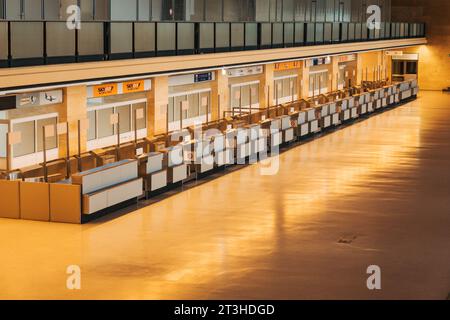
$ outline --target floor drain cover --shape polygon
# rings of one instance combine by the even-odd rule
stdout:
[[[347,236],[341,237],[338,241],[338,243],[343,244],[350,244],[354,241],[356,240],[357,236],[355,235],[349,235],[351,236]]]

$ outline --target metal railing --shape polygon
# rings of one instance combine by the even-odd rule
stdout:
[[[69,30],[64,21],[0,21],[0,67],[10,67],[91,61],[100,61],[148,57],[184,55],[236,51],[305,46],[391,39],[417,38],[425,36],[425,23],[416,23],[382,22],[380,30],[369,30],[365,23],[350,23],[346,22],[328,23],[280,22],[91,22],[82,22],[80,30]]]

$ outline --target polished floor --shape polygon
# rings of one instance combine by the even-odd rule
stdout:
[[[279,169],[276,175],[266,175],[267,164],[252,165],[128,214],[111,217],[82,226],[10,220],[0,220],[0,299],[106,299],[344,299],[446,299],[450,290],[450,95],[434,92],[422,92],[418,100],[320,138],[283,153],[279,159]],[[66,268],[70,265],[79,265],[81,269],[81,290],[71,291],[66,288]],[[381,290],[371,291],[366,288],[367,268],[370,264],[381,267]]]

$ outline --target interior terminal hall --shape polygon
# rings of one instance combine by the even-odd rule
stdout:
[[[145,299],[155,300],[200,299],[345,299],[450,299],[450,81],[450,3],[443,0],[0,0],[0,299]],[[68,281],[76,273],[79,279]]]

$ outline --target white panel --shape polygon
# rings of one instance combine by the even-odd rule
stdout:
[[[338,125],[340,123],[339,118],[339,113],[334,113],[332,116],[332,124],[334,125]]]
[[[107,191],[105,191],[91,196],[87,196],[88,198],[87,203],[88,201],[88,206],[89,210],[87,211],[86,212],[87,208],[84,209],[84,214],[92,214],[108,207],[108,202]]]
[[[108,190],[108,208],[115,205],[132,199],[142,195],[142,178],[135,180],[117,187]]]
[[[309,132],[309,123],[305,123],[303,124],[302,124],[300,129],[301,133],[301,136],[304,136],[308,134]]]
[[[214,159],[212,155],[211,155],[202,159],[201,168],[200,170],[202,174],[203,173],[212,170],[214,167]]]
[[[161,171],[161,172],[153,174],[151,177],[151,191],[154,191],[163,188],[167,186],[167,172],[165,171]]]
[[[324,119],[324,128],[328,128],[331,124],[331,116],[325,116]]]
[[[284,138],[284,142],[289,142],[293,140],[294,138],[294,130],[295,129],[291,128],[289,129],[288,129],[284,131],[285,133],[284,132],[285,137]]]
[[[351,117],[353,118],[357,118],[359,116],[358,113],[357,107],[355,107],[351,109]]]
[[[0,124],[0,157],[6,157],[7,155],[7,142],[6,144],[7,139],[8,125],[6,124]]]
[[[162,164],[163,158],[163,154],[161,153],[153,153],[149,155],[147,165],[147,174],[153,173],[158,171],[162,170],[162,168],[163,162]]]
[[[298,119],[298,123],[300,124],[304,124],[306,121],[306,112],[303,111],[299,113]]]
[[[318,131],[319,129],[318,120],[313,120],[315,121],[311,121],[310,124],[310,132],[313,133]]]
[[[183,165],[177,166],[172,168],[172,175],[173,179],[172,183],[176,183],[186,179],[187,177],[187,167],[184,163]]]

